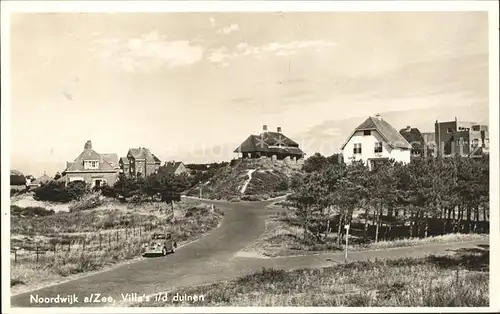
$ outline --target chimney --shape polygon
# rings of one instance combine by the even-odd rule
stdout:
[[[84,147],[85,151],[87,149],[92,149],[92,142],[89,140],[85,143]]]
[[[281,127],[277,127],[277,133],[281,133],[282,132],[282,128]]]
[[[267,132],[267,125],[263,125],[263,129],[262,127],[263,132]]]
[[[406,130],[409,131],[411,130],[411,126],[406,126]]]
[[[379,120],[381,120],[381,117],[379,113],[378,113],[374,116]]]

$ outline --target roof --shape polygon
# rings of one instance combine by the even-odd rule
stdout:
[[[13,169],[10,170],[10,175],[20,176],[24,176],[23,173],[17,170]]]
[[[250,135],[239,147],[234,150],[234,152],[259,152],[278,153],[282,153],[294,155],[304,155],[304,153],[299,147],[298,143],[292,140],[286,136],[281,133],[273,132],[264,132],[259,135]]]
[[[151,163],[155,163],[155,159],[154,159],[153,155],[148,148],[140,147],[138,148],[130,148],[127,154],[127,157],[131,156],[132,157],[137,160],[146,160],[146,162]]]
[[[130,163],[128,158],[126,157],[120,157],[120,161],[123,165],[124,164],[128,165]]]
[[[59,182],[65,182],[66,180],[66,176],[62,176],[56,180],[54,181]]]
[[[423,139],[421,132],[417,129],[419,128],[404,128],[406,129],[402,129],[398,132],[410,143],[418,143],[422,145],[424,144],[424,137]]]
[[[172,174],[175,173],[175,172],[181,164],[184,164],[180,161],[178,162],[169,162],[164,165],[165,166],[160,167],[159,171],[164,172],[168,174]]]
[[[113,171],[117,169],[118,165],[117,160],[118,158],[116,154],[99,154],[92,149],[87,148],[72,162],[67,162],[67,168],[63,173],[72,172],[77,172],[81,171],[92,172]],[[90,170],[84,168],[84,161],[99,161],[99,169],[94,169]],[[114,163],[113,166],[110,162]],[[105,160],[104,155],[106,158]]]
[[[155,162],[156,163],[161,163],[161,160],[153,154],[152,155]]]
[[[52,181],[52,178],[45,174],[43,175],[42,176],[38,178],[31,182],[34,183],[39,183],[37,184],[46,183]]]
[[[398,148],[411,149],[411,146],[405,138],[394,128],[386,121],[380,118],[373,117],[369,117],[355,129],[348,138],[346,142],[341,146],[342,151],[345,146],[349,141],[355,133],[356,131],[373,130],[377,131],[380,135],[386,142],[390,146],[394,148]]]

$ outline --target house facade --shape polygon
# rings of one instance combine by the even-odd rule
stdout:
[[[118,155],[116,154],[100,154],[93,150],[91,141],[90,140],[85,143],[83,152],[72,162],[67,162],[66,168],[62,174],[66,186],[69,182],[76,181],[83,181],[92,187],[101,186],[105,184],[112,185],[117,181],[119,172]]]
[[[283,134],[281,127],[278,127],[276,132],[269,132],[266,125],[264,125],[262,131],[259,135],[251,135],[233,152],[238,154],[238,158],[255,158],[268,157],[279,160],[288,159],[296,160],[304,157],[305,153],[299,148],[299,144]]]
[[[408,142],[401,134],[386,121],[378,115],[375,117],[369,117],[354,130],[341,147],[342,153],[346,164],[361,160],[370,168],[376,163],[393,159],[397,162],[410,163],[412,146]]]
[[[147,176],[156,173],[160,167],[161,162],[148,148],[142,147],[137,148],[133,148],[129,149],[126,156],[120,158],[119,163],[120,172],[124,174],[128,177]]]
[[[436,120],[435,125],[435,133],[437,149],[438,154],[445,157],[457,154],[464,156],[480,156],[483,154],[489,153],[489,135],[488,126],[472,122],[458,121],[456,117],[453,121],[440,122]]]

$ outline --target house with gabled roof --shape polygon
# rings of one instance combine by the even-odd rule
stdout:
[[[374,117],[369,117],[354,129],[341,148],[345,163],[348,164],[354,161],[362,160],[370,169],[374,164],[392,159],[397,162],[410,163],[412,145],[393,127],[378,114]]]
[[[53,180],[53,179],[44,172],[45,173],[41,176],[33,180],[32,179],[28,185],[29,190],[30,189],[34,189],[40,186],[48,183]]]
[[[164,166],[161,166],[157,172],[165,174],[170,175],[178,175],[185,174],[189,175],[189,171],[185,165],[182,161],[168,161],[170,162],[165,162]]]
[[[76,181],[84,181],[92,187],[101,186],[104,184],[113,185],[117,180],[119,172],[118,155],[116,154],[98,154],[92,147],[92,143],[90,140],[85,143],[83,152],[73,161],[67,162],[66,169],[63,171],[62,175],[65,180],[66,186],[69,182]]]
[[[120,171],[124,174],[129,177],[146,176],[156,173],[161,165],[160,159],[155,156],[148,148],[142,147],[137,148],[130,148],[128,151],[126,156],[120,158],[119,163]]]
[[[278,127],[276,132],[267,131],[267,125],[264,125],[262,131],[259,135],[251,135],[238,147],[233,152],[238,154],[238,158],[255,158],[268,157],[280,160],[288,158],[295,160],[305,157],[305,153],[299,148],[299,144],[282,133],[281,127]]]

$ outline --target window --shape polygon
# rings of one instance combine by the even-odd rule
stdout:
[[[362,153],[361,144],[362,143],[356,143],[354,144],[353,153],[356,154],[360,154]]]
[[[454,128],[451,127],[447,128],[447,133],[453,133],[453,129]]]
[[[99,161],[85,161],[84,164],[84,168],[87,169],[91,169],[89,170],[95,169],[99,169]]]
[[[479,140],[477,139],[473,139],[472,143],[471,144],[473,148],[474,146],[474,148],[478,146],[479,144]]]
[[[377,153],[382,153],[382,142],[376,142],[374,148],[374,152]]]
[[[364,132],[363,130],[363,135],[367,136],[371,135],[371,131],[369,130],[365,130]]]

